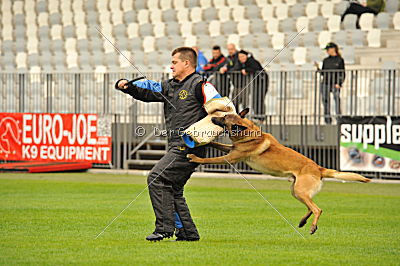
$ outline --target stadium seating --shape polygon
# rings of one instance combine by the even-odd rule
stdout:
[[[375,56],[380,57],[379,49],[400,42],[400,38],[392,39],[392,32],[400,30],[400,16],[398,0],[388,0],[385,11],[375,16],[371,14],[363,14],[359,21],[361,29],[356,28],[356,15],[347,15],[341,24],[340,16],[347,7],[348,1],[309,0],[284,0],[280,1],[262,0],[253,1],[199,0],[162,0],[140,1],[118,0],[97,1],[93,0],[70,0],[66,1],[54,0],[2,0],[0,9],[1,21],[0,44],[2,50],[0,64],[0,70],[30,70],[39,67],[42,71],[63,70],[94,70],[99,62],[107,69],[120,70],[127,68],[127,63],[116,55],[110,55],[115,52],[109,40],[122,50],[135,54],[138,63],[145,63],[144,58],[152,58],[155,50],[160,55],[169,53],[172,48],[181,45],[197,45],[202,51],[210,51],[211,45],[218,44],[225,47],[227,41],[232,41],[244,49],[253,50],[263,62],[269,55],[260,53],[260,48],[276,52],[284,47],[294,32],[303,31],[292,43],[291,47],[296,49],[289,49],[280,61],[287,63],[309,64],[318,59],[315,49],[323,46],[329,41],[334,41],[347,49],[343,53],[351,57],[345,58],[348,64],[361,64],[360,55],[365,50],[375,48]],[[396,52],[394,60],[399,61],[400,54]],[[97,28],[106,36],[108,41],[99,34]],[[166,64],[165,57],[159,64]],[[151,69],[157,69],[153,61]],[[148,65],[141,65],[142,68],[147,70]],[[165,65],[160,65],[158,69],[165,69]],[[142,52],[144,56],[136,56]]]

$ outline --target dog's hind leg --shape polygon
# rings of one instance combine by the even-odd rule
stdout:
[[[300,228],[304,226],[307,222],[308,218],[312,215],[312,212],[309,208],[308,211],[305,216],[301,219],[299,224],[298,227]]]
[[[308,210],[307,214],[301,219],[299,226],[300,228],[306,224],[308,218],[314,213],[314,218],[310,230],[310,234],[314,234],[317,229],[317,223],[322,211],[312,200],[312,198],[319,190],[321,186],[321,182],[318,178],[311,175],[305,175],[301,176],[297,176],[296,181],[293,187],[293,194],[296,198],[307,206]]]
[[[317,229],[317,223],[319,219],[321,214],[322,214],[322,210],[313,202],[311,198],[307,197],[304,200],[305,204],[309,207],[314,215],[314,218],[312,224],[310,228],[310,234],[314,234]]]
[[[304,226],[307,222],[308,218],[312,215],[312,212],[309,207],[308,210],[305,216],[302,217],[298,226],[300,228]],[[294,177],[294,180],[291,187],[291,192],[294,197],[300,201],[305,204],[302,200],[302,199],[297,197],[295,193],[294,186],[296,182],[296,177]]]

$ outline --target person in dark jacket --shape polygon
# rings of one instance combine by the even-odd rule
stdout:
[[[240,109],[240,104],[244,108],[249,107],[253,110],[253,114],[254,114],[258,120],[263,120],[265,115],[265,106],[264,102],[265,96],[268,90],[269,83],[269,79],[267,74],[264,70],[262,66],[249,52],[242,50],[238,51],[239,68],[241,75],[240,79],[238,81],[238,85],[234,90],[233,101],[237,109]],[[251,102],[251,106],[247,105]]]
[[[220,92],[223,97],[228,96],[226,91],[227,85],[227,79],[219,74],[220,69],[225,65],[226,61],[226,57],[222,54],[220,46],[215,46],[213,47],[212,52],[212,58],[203,68],[205,72],[205,76],[207,76],[208,80],[212,81],[220,90]]]
[[[240,63],[238,57],[238,51],[235,45],[231,43],[227,45],[228,56],[226,58],[225,65],[219,69],[220,74],[217,75],[217,81],[220,81],[216,84],[221,84],[220,88],[222,96],[226,96],[229,97],[231,85],[236,86],[237,84],[237,80],[242,77],[239,72],[241,68]]]
[[[322,101],[324,108],[324,116],[326,124],[330,124],[332,120],[330,114],[330,93],[334,95],[336,115],[341,115],[340,100],[340,92],[343,83],[345,79],[345,65],[344,61],[339,52],[338,46],[334,43],[330,42],[325,47],[328,57],[323,60],[322,71],[320,72],[322,77],[321,88]]]
[[[224,55],[222,54],[220,46],[214,46],[212,50],[212,59],[203,67],[204,71],[209,72],[215,72],[220,70],[225,64],[226,59]]]
[[[241,68],[241,66],[238,57],[238,52],[235,45],[231,43],[227,45],[228,56],[226,59],[226,64],[220,69],[220,73],[223,74],[227,72],[235,71],[239,71]]]
[[[186,241],[196,241],[200,239],[197,229],[191,217],[189,209],[183,196],[184,186],[198,165],[197,163],[189,162],[187,154],[195,154],[200,157],[205,157],[205,146],[196,147],[192,149],[186,147],[181,137],[184,130],[207,115],[203,105],[212,99],[221,97],[212,84],[203,80],[202,76],[195,72],[197,64],[197,56],[195,51],[188,47],[179,47],[172,52],[172,79],[159,82],[148,80],[141,81],[137,80],[129,81],[125,79],[118,80],[115,88],[130,95],[134,98],[146,102],[164,102],[164,112],[166,127],[168,133],[168,151],[150,171],[147,182],[151,201],[156,218],[154,232],[145,238],[150,241],[158,241],[172,236],[176,227],[177,240]]]
[[[356,26],[359,30],[360,29],[359,22],[360,16],[365,13],[371,13],[375,15],[376,15],[381,12],[385,9],[385,0],[369,0],[365,1],[352,1],[350,2],[348,7],[341,17],[341,21],[343,21],[345,16],[348,14],[353,14],[357,15],[357,19]]]

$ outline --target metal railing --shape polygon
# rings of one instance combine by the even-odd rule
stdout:
[[[363,70],[345,70],[345,79],[340,90],[341,114],[335,113],[333,94],[329,94],[329,108],[332,118],[332,126],[325,122],[328,115],[324,114],[323,95],[321,88],[323,72],[311,70],[270,71],[261,78],[253,80],[254,76],[237,73],[222,74],[214,73],[208,76],[222,95],[230,97],[239,108],[248,107],[252,110],[249,118],[256,120],[267,131],[273,134],[279,141],[311,158],[324,167],[338,168],[338,155],[336,117],[340,115],[363,116],[400,115],[400,69],[365,69]],[[135,129],[139,126],[150,128],[156,127],[160,129],[164,128],[163,108],[161,103],[145,103],[134,100],[130,97],[114,89],[115,81],[123,77],[130,79],[138,77],[137,73],[0,73],[0,112],[45,112],[110,114],[114,115],[113,128],[113,168],[125,167],[124,161],[132,157],[131,151],[146,136],[136,136]],[[199,169],[203,171],[229,171],[229,167],[217,165],[203,165]],[[145,73],[148,79],[161,80],[169,78],[167,73]],[[219,151],[209,150],[208,157],[220,155]],[[246,165],[239,165],[240,170],[252,172]],[[226,138],[221,142],[230,142]],[[336,72],[329,71],[333,76]]]
[[[114,90],[114,82],[122,77],[129,78],[139,77],[138,73],[0,73],[0,112],[50,112],[73,113],[127,114],[132,102],[132,98]],[[278,115],[284,117],[288,115],[313,115],[317,117],[323,114],[320,88],[322,71],[318,72],[311,70],[291,70],[289,71],[269,71],[253,80],[254,75],[244,76],[240,73],[219,74],[215,73],[209,77],[223,96],[234,98],[238,102],[238,106],[250,107],[253,115],[261,116],[266,115]],[[340,94],[342,114],[349,115],[395,115],[400,113],[400,69],[366,69],[364,70],[345,70],[346,78],[342,86]],[[154,104],[139,103],[137,115],[150,119],[150,116],[162,115],[153,109]],[[145,73],[148,79],[159,80],[170,78],[167,73]]]
[[[136,101],[131,97],[114,90],[114,82],[122,77],[128,78],[135,78],[140,75],[133,73],[0,73],[0,112],[46,112],[77,113],[122,114],[121,121],[128,121],[133,118],[129,114],[133,108],[135,123],[150,124],[162,124],[162,103],[145,103]],[[287,117],[291,116],[290,124],[301,124],[300,115],[310,116],[310,121],[313,126],[319,127],[325,123],[323,99],[321,89],[323,71],[311,71],[291,70],[289,71],[270,71],[254,80],[254,75],[243,76],[240,72],[225,74],[213,73],[209,77],[214,83],[222,95],[230,97],[239,108],[250,107],[252,119],[263,120],[265,116],[272,117],[271,122],[285,128],[288,123]],[[369,69],[367,70],[349,70],[345,71],[346,78],[340,91],[341,110],[343,115],[400,115],[400,71],[396,69]],[[144,73],[149,79],[160,80],[170,78],[164,73]],[[335,106],[331,93],[328,98],[330,113],[338,115],[334,112]],[[331,75],[336,76],[335,72],[329,71]],[[336,123],[335,118],[332,123]]]

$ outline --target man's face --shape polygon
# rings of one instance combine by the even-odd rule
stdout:
[[[236,47],[233,45],[227,45],[228,54],[231,56],[233,56],[236,52]]]
[[[241,63],[245,63],[247,60],[247,55],[240,53],[238,54],[238,58]]]
[[[188,60],[182,61],[180,58],[180,53],[176,53],[173,57],[172,55],[171,67],[170,67],[172,71],[172,75],[175,79],[175,77],[179,77],[185,70],[186,66],[189,62]]]
[[[212,50],[212,55],[214,59],[216,59],[221,56],[221,51],[219,50]]]

